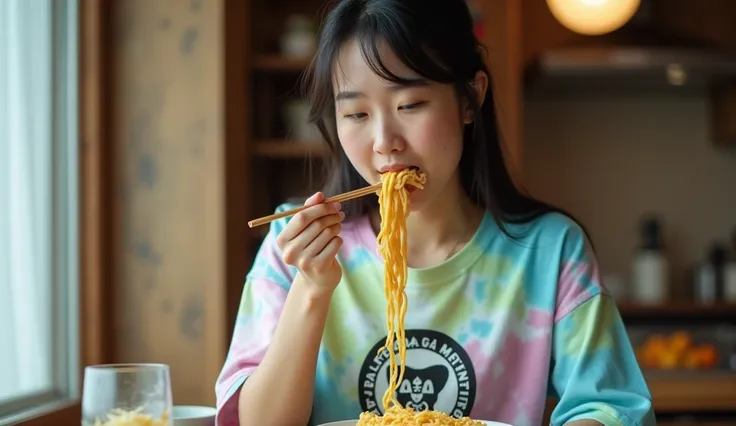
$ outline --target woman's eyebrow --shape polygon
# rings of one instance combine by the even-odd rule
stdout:
[[[388,89],[392,91],[398,91],[405,90],[410,88],[426,86],[430,84],[426,79],[422,78],[410,78],[399,84],[392,84]],[[341,91],[336,94],[335,99],[337,101],[360,98],[365,96],[364,92],[356,91]]]

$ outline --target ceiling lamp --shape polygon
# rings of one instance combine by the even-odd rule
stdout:
[[[628,22],[639,8],[640,0],[546,0],[548,6],[554,17],[565,27],[577,33],[585,35],[601,35],[614,31]]]

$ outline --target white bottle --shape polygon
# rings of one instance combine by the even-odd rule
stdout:
[[[635,301],[642,304],[663,304],[669,299],[669,264],[664,254],[661,233],[661,228],[659,220],[655,218],[651,218],[644,221],[641,234],[642,243],[635,253],[632,265],[632,294]]]

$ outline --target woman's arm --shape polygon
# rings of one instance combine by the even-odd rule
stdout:
[[[303,284],[301,275],[297,275],[289,293],[271,344],[258,368],[243,385],[239,399],[239,414],[240,426],[298,425],[302,426],[307,424],[312,408],[315,373],[318,351],[325,324],[331,293],[312,294]]]
[[[217,408],[216,426],[303,425],[307,423],[312,406],[315,371],[319,348],[331,297],[341,277],[341,269],[335,257],[342,241],[338,236],[342,215],[336,213],[335,207],[320,203],[321,193],[306,201],[318,204],[295,215],[292,219],[284,218],[273,221],[247,276],[227,357],[216,384]],[[281,212],[294,206],[282,204],[275,212]]]
[[[613,299],[601,284],[596,260],[584,234],[579,228],[571,227],[565,235],[562,251],[553,337],[551,385],[560,400],[552,413],[551,422],[552,426],[589,425],[620,426],[652,426],[656,424],[650,393],[636,358],[625,327]]]
[[[584,301],[556,322],[554,331],[552,385],[559,397],[559,401],[552,414],[551,422],[553,426],[568,425],[577,420],[594,420],[606,426],[655,426],[651,396],[629,341],[628,335],[611,296],[604,294],[596,294]]]

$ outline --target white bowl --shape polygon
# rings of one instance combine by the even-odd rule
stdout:
[[[356,426],[358,421],[359,420],[348,420],[344,421],[340,421],[334,422],[318,425],[319,426]],[[505,423],[490,421],[478,420],[487,426],[512,426]]]
[[[174,426],[215,426],[216,409],[214,407],[204,406],[192,406],[178,405],[173,407],[172,414]]]

